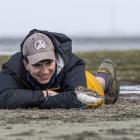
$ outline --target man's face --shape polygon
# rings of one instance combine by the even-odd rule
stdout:
[[[50,80],[55,72],[56,66],[56,61],[52,60],[44,60],[32,65],[32,63],[31,65],[28,61],[28,63],[24,60],[23,59],[24,65],[26,69],[37,82],[41,84],[47,84]]]

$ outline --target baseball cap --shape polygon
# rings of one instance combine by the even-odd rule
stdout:
[[[54,60],[56,60],[54,48],[54,46],[50,38],[46,35],[42,33],[39,33],[35,32],[35,33],[28,37],[24,42],[22,52],[23,50],[23,56],[26,56],[28,59],[29,63],[34,64],[35,64],[43,60],[49,59]]]

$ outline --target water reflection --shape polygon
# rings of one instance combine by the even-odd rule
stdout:
[[[123,85],[125,86],[120,86],[120,93],[119,98],[121,98],[125,100],[126,99],[130,100],[134,102],[139,102],[140,100],[140,85]]]

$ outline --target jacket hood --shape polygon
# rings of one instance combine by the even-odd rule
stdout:
[[[21,74],[22,76],[21,72],[24,73],[25,73],[26,70],[22,61],[22,54],[19,52],[11,56],[9,60],[2,65],[2,71],[4,71],[6,73],[15,74],[20,77]]]

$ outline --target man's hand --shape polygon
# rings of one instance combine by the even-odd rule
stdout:
[[[49,90],[44,90],[42,91],[44,95],[44,97],[50,96],[54,96],[58,94],[57,92]]]

